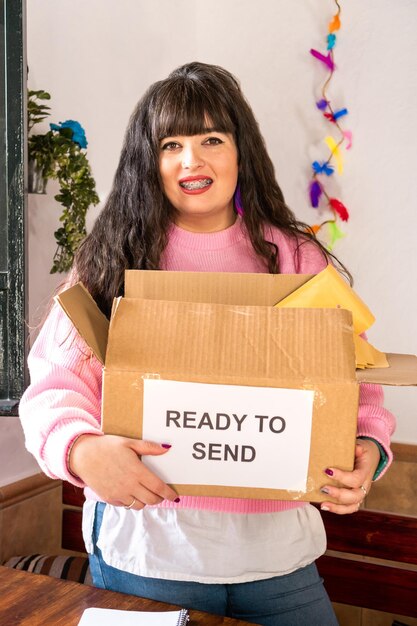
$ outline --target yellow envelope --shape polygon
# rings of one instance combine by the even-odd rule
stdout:
[[[380,368],[389,367],[386,354],[378,350],[371,344],[358,335],[354,334],[354,339],[356,359],[356,367],[360,369],[371,368]]]
[[[279,307],[308,308],[343,308],[351,311],[353,316],[354,331],[359,335],[368,329],[374,322],[375,318],[367,306],[331,264],[325,269],[310,280],[294,292],[275,305]]]
[[[375,318],[367,306],[331,264],[326,268],[291,294],[276,304],[275,307],[308,308],[342,308],[352,311],[356,357],[356,366],[361,369],[372,367],[389,367],[388,363],[385,355],[359,336],[369,328],[374,322]]]

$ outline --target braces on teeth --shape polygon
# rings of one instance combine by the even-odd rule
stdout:
[[[203,180],[189,181],[185,182],[181,182],[180,185],[188,190],[191,190],[203,188],[207,186],[212,183],[212,179],[201,179]]]

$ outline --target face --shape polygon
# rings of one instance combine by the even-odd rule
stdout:
[[[199,135],[166,137],[160,143],[159,167],[165,195],[176,210],[175,224],[189,230],[200,232],[221,230],[231,225],[236,218],[233,207],[233,195],[237,184],[238,172],[238,153],[232,134],[217,132],[209,129],[204,133]]]

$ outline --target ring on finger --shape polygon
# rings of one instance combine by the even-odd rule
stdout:
[[[363,486],[365,485],[361,485],[359,488],[363,491],[364,495],[365,498],[367,495],[367,489]]]
[[[136,502],[136,498],[133,498],[132,503],[131,501],[130,505],[124,506],[125,509],[128,510],[132,508]]]

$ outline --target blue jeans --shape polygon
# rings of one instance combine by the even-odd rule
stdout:
[[[97,503],[93,535],[95,549],[94,554],[89,556],[91,572],[95,586],[181,606],[185,608],[198,610],[231,617],[264,626],[337,626],[337,619],[314,563],[290,574],[252,582],[229,584],[207,584],[185,581],[175,581],[144,577],[125,572],[107,565],[103,560],[101,552],[96,544],[102,521],[105,504]]]

